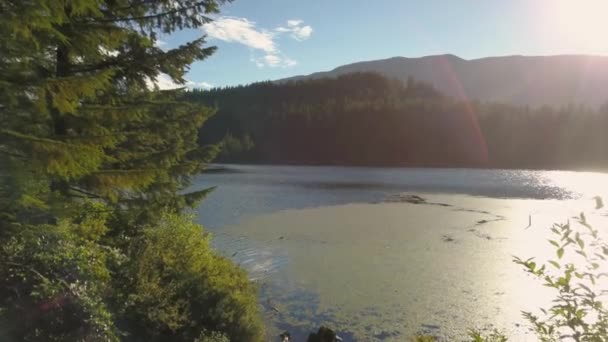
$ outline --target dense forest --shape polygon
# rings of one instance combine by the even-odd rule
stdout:
[[[200,139],[203,144],[224,141],[224,148],[220,161],[228,162],[296,164],[471,167],[557,169],[608,168],[608,139],[605,134],[608,123],[608,106],[595,109],[582,106],[572,106],[560,108],[545,107],[535,108],[502,104],[457,101],[441,94],[430,85],[410,79],[406,83],[389,79],[374,73],[352,73],[333,78],[293,81],[281,83],[265,82],[242,86],[191,91],[186,95],[188,100],[219,108],[202,129]]]

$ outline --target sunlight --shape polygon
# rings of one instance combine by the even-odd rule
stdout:
[[[608,11],[608,1],[602,0],[570,1],[572,0],[553,0],[550,6],[545,6],[541,8],[545,20],[541,21],[544,25],[548,25],[552,32],[554,38],[567,40],[565,43],[584,48],[591,48],[596,47],[599,42],[605,41],[605,36],[608,31],[608,21],[605,20],[605,16]]]
[[[608,184],[605,183],[605,175],[601,173],[591,172],[570,172],[548,171],[543,174],[547,181],[548,185],[557,185],[568,189],[580,195],[583,199],[590,200],[595,196],[599,196],[604,198],[608,198]]]

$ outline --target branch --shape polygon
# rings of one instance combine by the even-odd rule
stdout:
[[[187,7],[183,7],[160,13],[137,17],[116,18],[96,20],[93,20],[93,22],[110,23],[122,22],[135,21],[147,20],[160,18],[164,16],[179,13],[188,11],[201,5],[205,2],[202,1]]]
[[[24,155],[19,154],[10,152],[4,150],[0,150],[0,153],[10,156],[18,158],[26,158],[26,156]]]
[[[69,186],[69,189],[88,196],[88,198],[92,198],[101,199],[103,198],[100,196],[86,191],[72,186]]]
[[[39,272],[31,267],[20,263],[12,262],[8,261],[3,263],[7,264],[5,265],[16,266],[25,269],[33,273],[42,279],[43,281],[50,282],[50,280]]]
[[[128,61],[124,59],[112,58],[114,59],[109,59],[100,63],[84,66],[79,66],[81,67],[75,66],[73,67],[72,72],[77,73],[86,73],[110,68],[111,67],[120,66],[122,62]]]
[[[143,0],[138,3],[134,3],[129,6],[122,7],[112,9],[115,11],[123,11],[131,9],[144,5],[153,3],[157,1],[158,0]]]

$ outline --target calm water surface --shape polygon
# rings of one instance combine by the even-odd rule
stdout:
[[[252,216],[270,213],[285,209],[297,209],[353,203],[370,203],[382,201],[392,194],[403,192],[414,192],[464,194],[496,198],[573,199],[608,194],[608,174],[587,172],[511,170],[397,168],[333,167],[284,166],[223,165],[227,172],[207,173],[195,180],[194,185],[197,189],[214,186],[218,187],[199,209],[200,222],[212,230],[237,223]]]
[[[543,254],[539,242],[545,240],[544,229],[551,222],[591,206],[591,198],[598,195],[608,198],[608,175],[599,173],[555,171],[334,167],[271,166],[229,165],[220,172],[206,173],[195,180],[195,188],[218,187],[198,209],[199,222],[215,234],[214,246],[246,268],[261,287],[261,300],[271,335],[287,329],[299,340],[320,324],[329,324],[338,329],[345,340],[404,340],[413,333],[429,333],[450,341],[461,339],[469,326],[499,328],[517,336],[515,340],[534,340],[523,328],[519,313],[527,304],[537,308],[543,296],[539,294],[532,300],[525,297],[530,291],[529,282],[511,262],[511,255],[526,255],[530,250]],[[431,202],[445,205],[385,204],[386,199],[400,193],[421,194]],[[532,218],[537,229],[523,229]]]

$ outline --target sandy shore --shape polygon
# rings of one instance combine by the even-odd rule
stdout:
[[[247,244],[247,249],[238,244],[225,244],[223,248],[257,276],[262,285],[263,300],[269,319],[277,330],[285,328],[308,331],[321,323],[330,324],[347,336],[362,340],[403,340],[415,333],[430,333],[452,341],[465,335],[467,328],[500,329],[513,336],[514,341],[535,340],[527,331],[520,310],[533,310],[547,302],[550,294],[512,262],[512,256],[547,258],[554,253],[546,241],[551,223],[563,221],[585,209],[592,222],[605,223],[604,213],[595,211],[592,199],[573,201],[495,199],[458,195],[416,194],[424,198],[425,202],[414,204],[400,201],[374,204],[357,204],[285,211],[256,217],[236,226],[225,229],[222,239]]]

